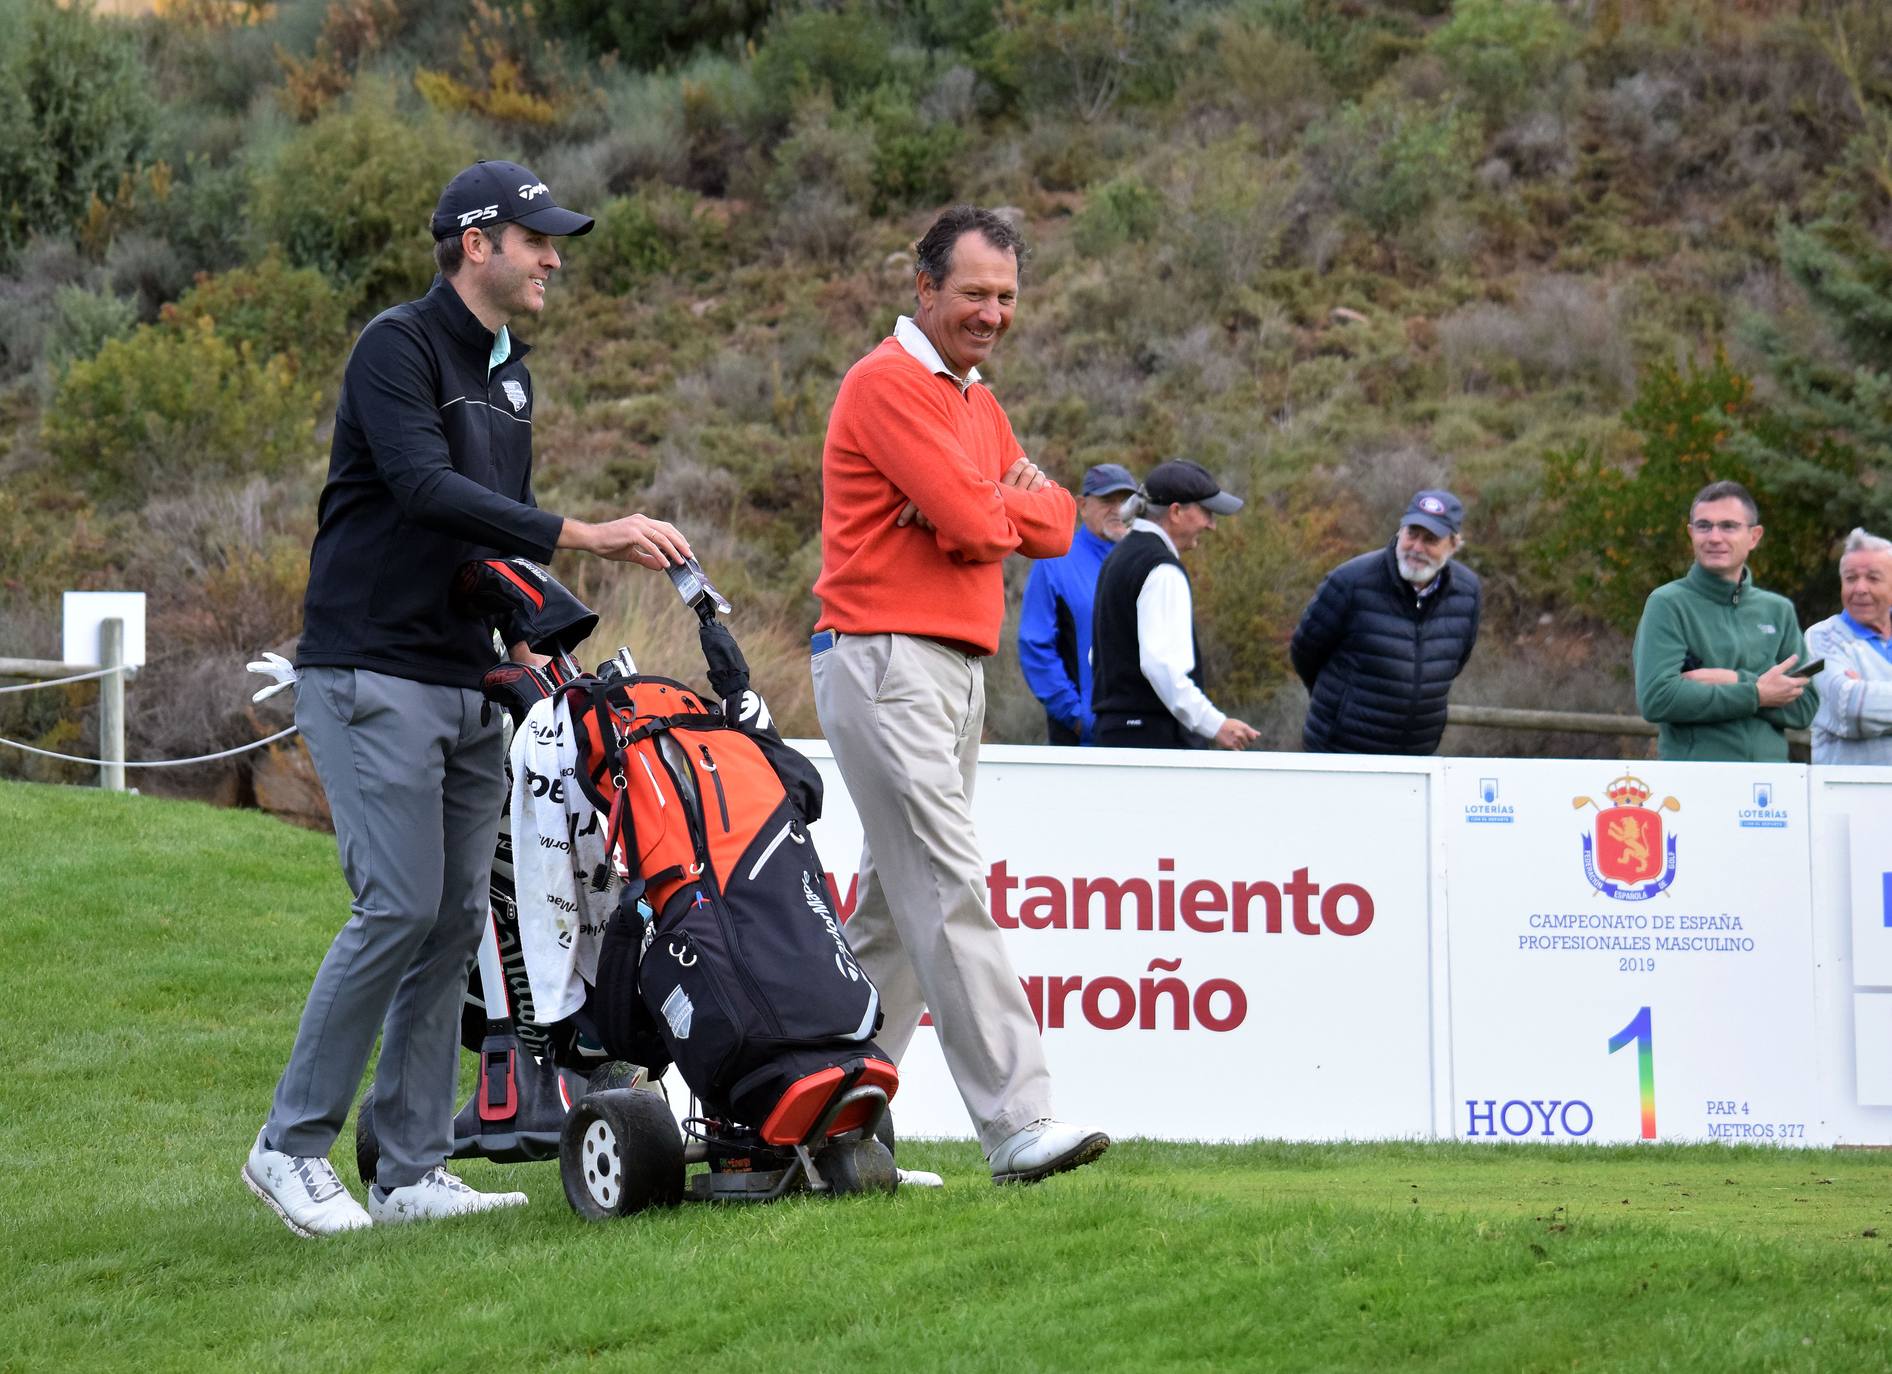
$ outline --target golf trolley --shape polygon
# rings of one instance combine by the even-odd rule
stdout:
[[[549,1026],[535,1020],[515,884],[514,837],[521,823],[507,806],[492,867],[489,919],[462,1013],[462,1044],[479,1057],[475,1090],[455,1117],[449,1157],[506,1162],[558,1159],[566,1198],[579,1215],[596,1220],[692,1201],[761,1202],[802,1191],[835,1194],[890,1192],[897,1186],[890,1103],[899,1075],[861,1029],[857,1047],[827,1051],[804,1067],[789,1050],[781,1090],[756,1088],[768,1065],[711,1094],[726,1103],[768,1103],[759,1124],[739,1121],[730,1106],[678,1121],[661,1081],[671,1059],[691,1067],[690,1012],[669,1016],[666,1039],[640,1032],[631,1053],[659,1065],[656,1079],[623,1055],[623,981],[605,990],[605,954],[584,1009]],[[626,750],[641,741],[653,751],[638,761],[656,791],[659,775],[675,787],[670,800],[701,829],[716,808],[728,833],[731,811],[744,767],[774,788],[770,827],[787,815],[798,846],[807,847],[798,817],[819,815],[820,779],[776,735],[734,640],[715,615],[730,608],[694,562],[669,570],[679,593],[696,614],[712,688],[724,703],[720,712],[670,680],[639,677],[626,649],[588,676],[571,655],[597,619],[541,570],[515,559],[466,564],[456,585],[456,604],[468,613],[512,621],[535,651],[553,656],[544,667],[505,663],[488,673],[482,690],[518,727],[531,708],[564,691],[574,703],[590,693],[582,730],[577,708],[571,714],[581,758],[573,784],[587,787],[613,842],[631,825],[625,792]],[[722,901],[708,850],[698,843],[689,883],[678,886],[675,865],[653,875],[649,889],[635,871],[611,921],[643,930],[641,950],[650,950],[661,928],[681,969],[694,976],[705,932],[692,944],[682,913]],[[356,1164],[364,1184],[373,1184],[380,1152],[372,1087],[356,1109]],[[694,707],[694,714],[654,715],[603,703],[654,685],[671,708]],[[750,869],[747,849],[742,864],[751,882],[782,844],[778,836]],[[684,979],[662,1006],[692,1008]],[[714,792],[698,791],[697,749]],[[688,758],[667,732],[674,729],[691,742]],[[723,752],[720,774],[704,739]],[[836,958],[823,935],[823,968]],[[627,869],[639,850],[620,845]],[[697,1041],[710,1031],[699,1018]]]

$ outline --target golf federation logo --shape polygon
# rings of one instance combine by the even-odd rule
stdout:
[[[1611,806],[1605,810],[1587,795],[1573,798],[1573,808],[1596,807],[1595,825],[1581,836],[1585,876],[1602,896],[1621,901],[1644,901],[1667,889],[1675,879],[1677,866],[1677,838],[1671,834],[1665,838],[1662,811],[1679,812],[1681,805],[1674,797],[1664,797],[1658,806],[1647,805],[1653,792],[1643,780],[1626,774],[1609,783],[1607,794]]]
[[[516,380],[509,379],[502,382],[502,389],[504,393],[516,412],[523,410],[527,401],[526,393],[521,383]]]
[[[1445,514],[1445,506],[1442,500],[1433,496],[1424,496],[1417,502],[1418,508],[1427,513],[1434,515],[1441,516]]]
[[[862,973],[825,899],[817,892],[812,875],[805,868],[800,879],[805,901],[813,913],[821,920],[836,948],[834,962],[838,971],[850,981],[857,982],[862,978]]]

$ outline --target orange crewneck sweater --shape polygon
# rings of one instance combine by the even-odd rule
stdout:
[[[931,372],[891,337],[849,369],[830,415],[823,455],[822,570],[813,587],[822,609],[816,628],[858,634],[895,632],[961,641],[993,654],[999,646],[1004,610],[1002,559],[1015,551],[1038,559],[1067,553],[1073,537],[1076,504],[1069,492],[1053,483],[1031,494],[998,482],[1022,450],[1001,407],[986,386],[975,382],[962,393],[952,378]],[[908,499],[934,524],[934,530],[894,523]]]

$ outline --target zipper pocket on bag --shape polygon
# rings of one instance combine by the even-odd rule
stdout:
[[[725,790],[716,764],[706,745],[699,742],[698,747],[702,760],[702,768],[710,774],[718,803],[721,822],[725,835],[730,832],[730,819]]]

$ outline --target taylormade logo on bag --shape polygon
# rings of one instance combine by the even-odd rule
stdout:
[[[816,891],[811,874],[803,869],[801,882],[805,900],[811,910],[820,919],[836,947],[835,962],[837,969],[851,981],[860,981],[862,974],[827,903]]]

